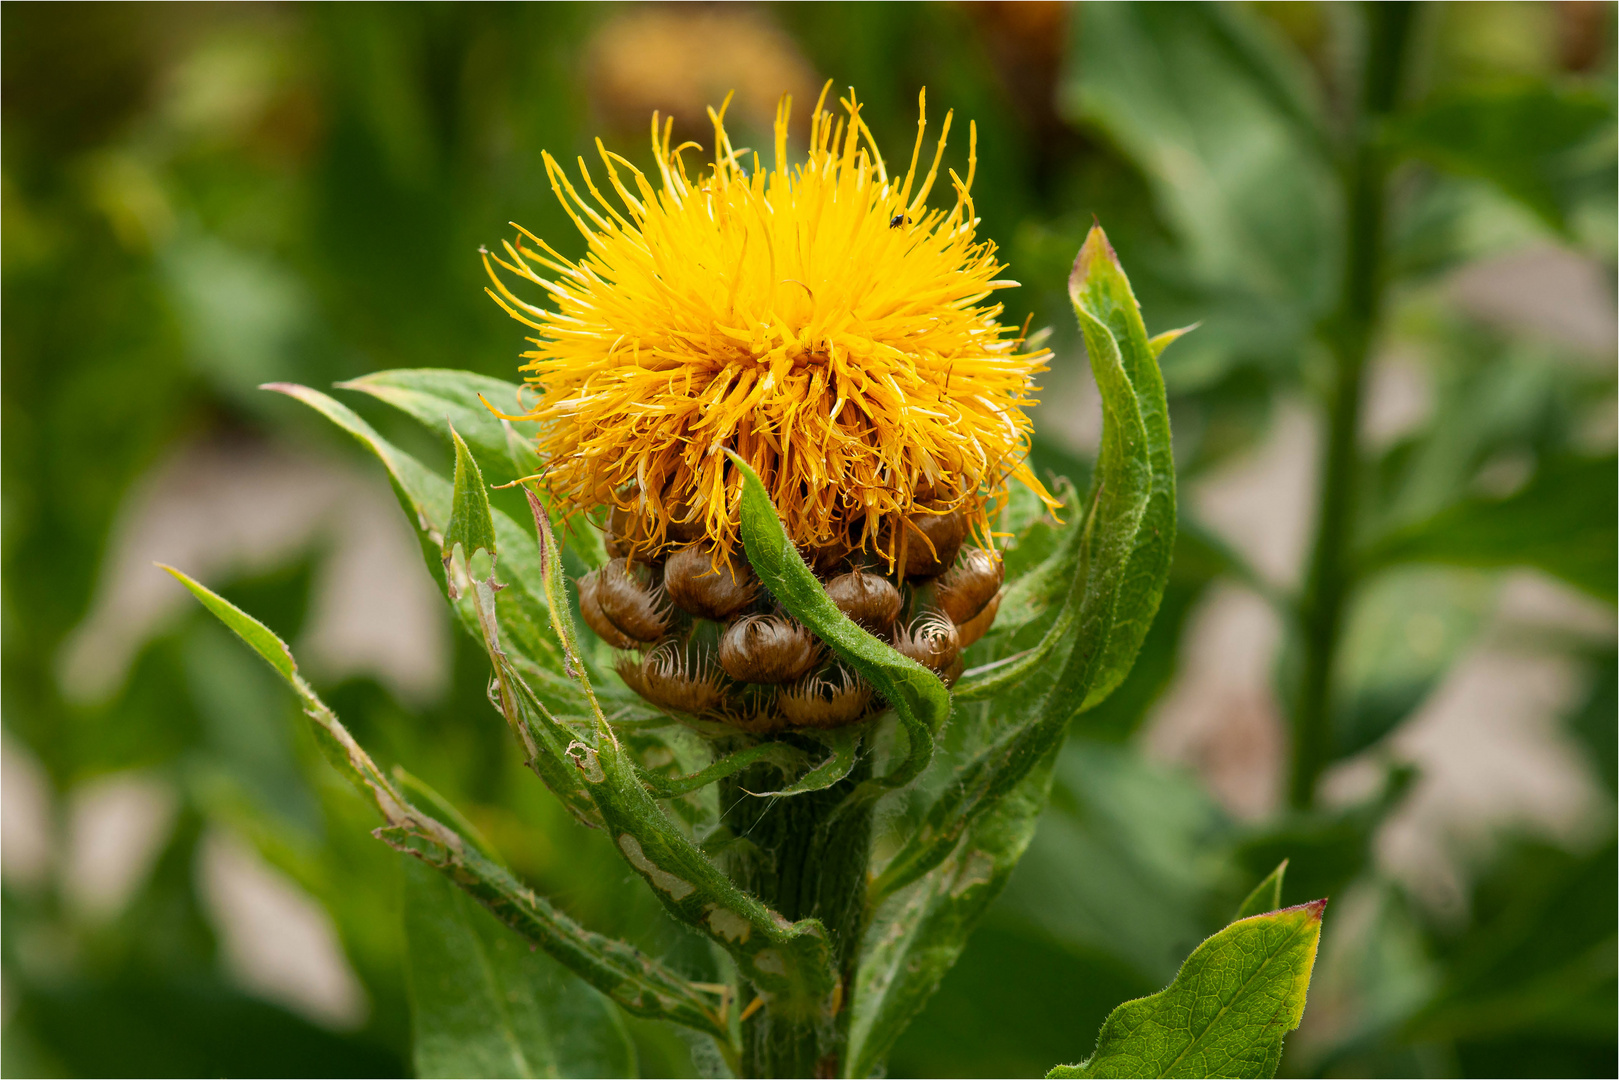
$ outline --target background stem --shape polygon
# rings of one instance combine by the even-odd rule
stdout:
[[[1292,755],[1289,800],[1294,808],[1307,808],[1313,803],[1317,781],[1329,759],[1336,656],[1353,570],[1349,554],[1354,534],[1359,459],[1358,440],[1367,358],[1381,311],[1384,289],[1383,252],[1387,159],[1379,143],[1381,124],[1398,100],[1414,11],[1410,3],[1363,4],[1365,34],[1361,80],[1349,126],[1349,149],[1343,173],[1347,209],[1345,259],[1339,305],[1322,330],[1335,367],[1328,402],[1328,432],[1319,474],[1319,505],[1311,560],[1300,607],[1302,670],[1292,717]]]

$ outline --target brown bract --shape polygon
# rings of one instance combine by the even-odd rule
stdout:
[[[899,545],[905,552],[905,574],[909,577],[931,577],[943,573],[954,562],[969,531],[968,523],[959,511],[951,510],[940,511],[930,506],[923,508],[923,512],[910,515],[905,521],[906,535]]]
[[[719,621],[727,619],[753,602],[758,592],[758,583],[747,563],[740,559],[718,565],[713,545],[705,542],[681,549],[670,556],[664,567],[664,587],[674,604],[693,616]]]
[[[829,669],[815,673],[781,690],[777,698],[778,708],[789,723],[796,727],[833,728],[853,723],[865,715],[872,703],[873,693],[871,686],[841,665],[833,665]]]
[[[667,633],[672,624],[674,615],[661,588],[653,586],[651,568],[620,558],[613,559],[596,573],[595,599],[601,610],[614,626],[628,636],[642,642],[656,641]]]
[[[820,651],[817,641],[802,624],[779,615],[755,615],[740,619],[730,625],[721,636],[718,651],[720,664],[727,674],[740,682],[774,684],[792,681],[802,676],[817,662]]]
[[[960,650],[958,630],[954,624],[937,612],[926,612],[896,632],[893,645],[896,650],[935,672],[942,672],[954,665]]]
[[[862,570],[856,570],[835,577],[827,583],[825,590],[828,596],[844,614],[872,633],[885,633],[898,615],[902,604],[900,593],[893,583],[882,577]]]
[[[962,555],[957,563],[934,582],[935,603],[955,624],[962,625],[972,620],[998,591],[1004,579],[1004,563],[997,552],[978,548],[970,548]]]

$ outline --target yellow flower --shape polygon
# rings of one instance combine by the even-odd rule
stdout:
[[[966,179],[948,171],[955,198],[947,209],[929,206],[951,122],[948,114],[927,171],[918,171],[926,124],[924,96],[909,168],[891,177],[851,91],[840,117],[825,110],[825,88],[812,117],[807,161],[788,163],[789,97],[776,110],[773,168],[764,168],[757,153],[732,147],[721,110],[708,110],[716,134],[712,165],[692,178],[684,158],[697,144],[672,145],[672,124],[651,123],[658,184],[596,141],[613,199],[605,198],[581,157],[582,194],[550,155],[544,158],[555,193],[586,239],[587,253],[576,263],[521,227],[501,256],[484,253],[497,303],[537,332],[522,371],[541,395],[525,419],[541,421],[547,484],[565,509],[613,505],[638,519],[635,544],[647,551],[705,534],[726,559],[737,542],[740,477],[722,450],[734,450],[759,473],[791,537],[806,549],[870,550],[891,564],[912,544],[931,544],[914,522],[922,515],[961,511],[983,542],[1011,477],[1051,500],[1026,465],[1032,381],[1050,355],[1000,323],[994,292],[1017,284],[1001,278],[994,242],[978,239],[971,189],[976,163],[976,127],[972,127]],[[518,298],[491,263],[545,290],[544,306]]]

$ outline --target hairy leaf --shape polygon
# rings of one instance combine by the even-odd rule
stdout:
[[[403,411],[450,442],[452,429],[460,434],[496,482],[503,483],[532,474],[540,467],[534,446],[537,424],[498,418],[490,407],[513,413],[522,411],[518,385],[469,371],[445,369],[398,369],[377,372],[338,384],[339,388],[364,392]]]
[[[292,687],[312,724],[317,743],[327,758],[381,814],[386,824],[375,834],[396,849],[412,855],[443,873],[502,921],[634,1014],[671,1020],[728,1041],[729,1031],[715,1008],[694,986],[629,945],[584,929],[520,883],[452,829],[409,804],[298,673],[287,646],[258,621],[181,572],[164,567],[268,662]]]
[[[1095,228],[1076,262],[1075,307],[1103,404],[1102,440],[1087,514],[1070,525],[1058,548],[1041,568],[1040,604],[1049,605],[1053,579],[1064,574],[1061,604],[1039,646],[1007,667],[1016,673],[1011,680],[986,671],[968,692],[994,699],[994,710],[1007,732],[956,772],[917,830],[871,885],[872,903],[890,905],[881,915],[857,987],[850,1035],[852,1075],[863,1075],[880,1068],[899,1033],[924,1005],[992,901],[999,895],[1031,839],[1070,720],[1081,711],[1096,677],[1112,663],[1127,671],[1162,594],[1173,535],[1173,483],[1163,385],[1139,322],[1129,290],[1101,228]],[[1168,507],[1158,507],[1163,550],[1156,546],[1160,536],[1142,538],[1143,522],[1159,493],[1168,494]],[[1140,339],[1130,346],[1142,385],[1134,384],[1113,326]],[[1124,645],[1111,651],[1107,644],[1122,619]],[[1145,414],[1155,415],[1156,435],[1150,434]]]
[[[430,572],[447,596],[451,593],[442,558],[453,509],[453,485],[389,442],[348,407],[316,389],[278,382],[265,387],[303,402],[352,435],[384,464],[402,508],[415,530]],[[501,553],[502,574],[516,587],[500,591],[499,602],[501,620],[519,654],[538,668],[560,672],[563,663],[554,643],[539,629],[549,620],[536,543],[531,533],[499,509],[492,509],[493,535]],[[473,613],[464,601],[455,606],[464,628],[477,637],[481,634],[473,623]],[[566,697],[571,692],[565,681],[547,681],[542,690]],[[582,703],[576,701],[564,708],[577,709]]]
[[[1300,1023],[1316,954],[1325,899],[1305,905],[1241,919],[1205,941],[1190,955],[1172,984],[1160,993],[1118,1006],[1103,1024],[1093,1056],[1081,1065],[1054,1067],[1048,1077],[1207,1077],[1238,1078],[1275,1076],[1285,1035]]]
[[[957,853],[930,873],[911,890],[894,898],[880,915],[869,938],[872,943],[862,961],[854,991],[846,1076],[876,1075],[908,1024],[917,1016],[956,961],[986,911],[1003,889],[1034,835],[1036,823],[1047,802],[1055,752],[1026,775],[1015,789],[972,825]]]
[[[788,743],[771,741],[758,743],[726,755],[690,775],[669,777],[643,770],[639,773],[643,783],[658,798],[674,798],[700,789],[761,762],[772,764],[786,772],[803,768],[807,761],[807,754]]]
[[[950,694],[935,674],[866,632],[836,608],[787,536],[767,492],[756,473],[736,454],[729,455],[742,477],[741,533],[750,564],[774,597],[872,685],[894,707],[911,739],[907,759],[891,774],[872,782],[875,788],[900,786],[919,775],[931,758],[934,736],[950,712]]]
[[[498,555],[495,528],[481,471],[466,444],[452,426],[451,431],[456,456],[451,515],[443,541],[443,558],[447,567],[455,547],[459,544],[469,562],[476,551],[483,549],[493,558]]]
[[[816,736],[832,751],[827,758],[780,791],[755,794],[774,796],[788,796],[823,790],[843,780],[854,768],[861,742],[859,731],[849,726],[820,733]]]
[[[1158,608],[1167,581],[1176,533],[1175,474],[1165,388],[1156,358],[1164,346],[1187,331],[1171,331],[1172,337],[1149,340],[1137,301],[1114,251],[1099,227],[1093,229],[1073,269],[1069,285],[1072,302],[1108,329],[1120,353],[1126,374],[1139,402],[1152,477],[1152,487],[1119,592],[1117,612],[1103,658],[1086,697],[1085,708],[1092,708],[1108,696],[1127,676]]]
[[[974,819],[989,810],[1061,741],[1072,718],[1080,712],[1097,675],[1119,663],[1126,672],[1137,648],[1159,600],[1168,569],[1169,550],[1157,551],[1152,537],[1143,563],[1152,569],[1130,574],[1155,484],[1151,445],[1143,415],[1142,396],[1131,383],[1117,338],[1082,299],[1091,277],[1113,274],[1117,263],[1099,226],[1094,228],[1079,256],[1070,288],[1103,405],[1102,444],[1093,478],[1092,507],[1079,538],[1079,559],[1066,599],[1036,653],[1040,661],[1022,676],[1020,712],[1010,730],[963,768],[956,781],[930,809],[924,824],[873,882],[873,896],[880,899],[917,880],[947,858]],[[1110,638],[1122,614],[1130,642],[1127,659],[1109,651]],[[1163,402],[1162,381],[1156,383],[1156,401]],[[1154,365],[1149,351],[1144,362]]]

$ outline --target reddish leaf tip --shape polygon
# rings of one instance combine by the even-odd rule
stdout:
[[[1119,264],[1117,256],[1098,221],[1092,226],[1076,258],[1069,280],[1069,291],[1071,298],[1077,302],[1079,292],[1097,262],[1104,259],[1118,268]]]
[[[1322,898],[1316,900],[1282,909],[1282,911],[1306,911],[1311,918],[1317,921],[1321,920],[1330,898]]]

